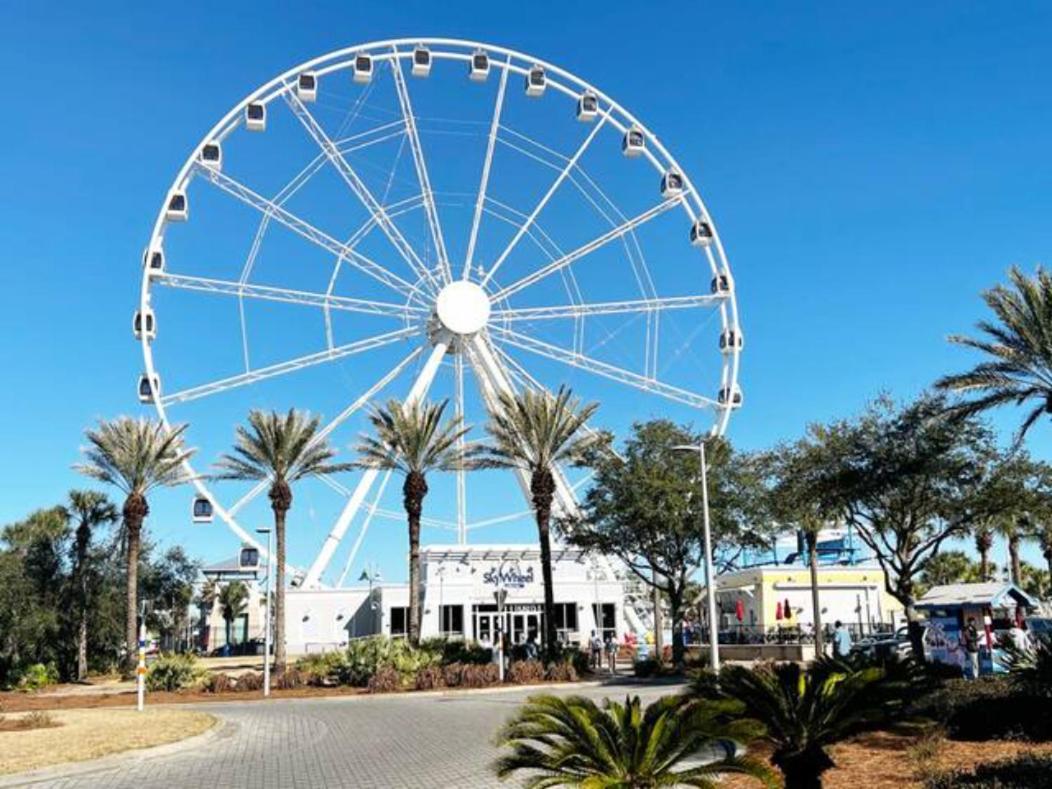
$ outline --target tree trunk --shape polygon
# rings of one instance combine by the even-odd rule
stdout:
[[[980,566],[979,571],[981,580],[986,581],[989,577],[990,573],[989,568],[989,549],[980,550],[979,559],[980,557]]]
[[[86,569],[87,552],[90,541],[90,529],[87,524],[82,522],[76,531],[76,579],[74,587],[77,591],[78,597],[76,608],[78,624],[77,629],[77,655],[76,678],[79,682],[84,680],[87,675],[87,627],[88,587]]]
[[[1048,566],[1048,570],[1051,578],[1052,576],[1052,546],[1049,546],[1044,550],[1043,555],[1045,559]]]
[[[824,653],[824,637],[820,603],[817,550],[817,532],[808,530],[806,534],[806,539],[809,556],[809,562],[813,615],[813,622],[815,637],[815,655],[821,657]]]
[[[409,611],[408,634],[409,642],[414,646],[418,646],[420,641],[421,625],[420,586],[421,581],[420,552],[420,538],[422,507],[423,501],[428,491],[428,486],[424,475],[418,472],[412,472],[407,475],[403,486],[404,506],[407,514],[409,534]]]
[[[140,494],[131,494],[126,500],[123,507],[123,518],[127,537],[126,612],[126,639],[127,651],[125,659],[125,668],[128,673],[134,673],[138,660],[138,569],[141,546],[141,534],[143,522],[149,511],[147,500]]]
[[[652,578],[653,582],[652,589],[653,620],[654,624],[654,657],[659,664],[663,663],[663,626],[661,613],[662,609],[661,602],[661,592],[658,583],[658,573],[656,569],[652,569]]]
[[[274,515],[274,523],[276,542],[276,565],[274,619],[274,663],[276,673],[280,674],[285,671],[287,659],[286,650],[285,605],[286,537],[286,517],[292,503],[292,492],[285,480],[276,480],[272,485],[269,495]]]
[[[784,789],[822,789],[822,772],[829,768],[819,767],[811,755],[801,755],[801,756],[783,761],[779,766],[784,776]],[[822,755],[832,765],[831,761],[823,751]]]
[[[554,613],[555,609],[550,540],[550,518],[555,489],[554,477],[550,469],[535,469],[531,477],[531,494],[534,506],[540,547],[540,554],[544,594],[544,636],[547,661],[555,660],[557,648],[557,638]]]
[[[669,593],[670,615],[672,619],[672,652],[673,664],[677,667],[683,667],[685,663],[685,650],[682,617],[682,595]]]
[[[904,604],[907,619],[908,629],[908,634],[914,658],[918,663],[925,663],[926,661],[923,641],[924,627],[918,618],[916,609],[914,605],[914,601],[910,598],[909,602]]]
[[[1017,585],[1021,585],[1020,536],[1017,534],[1012,534],[1008,539],[1008,547],[1012,577],[1012,582]]]
[[[974,537],[976,550],[979,555],[980,563],[979,572],[981,581],[987,581],[990,575],[989,554],[992,547],[992,535],[989,530],[980,528],[976,532]]]

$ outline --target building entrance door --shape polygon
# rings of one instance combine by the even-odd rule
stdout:
[[[540,630],[541,614],[533,612],[509,614],[509,632],[512,644],[524,644],[532,633],[536,642],[539,643],[542,636]]]

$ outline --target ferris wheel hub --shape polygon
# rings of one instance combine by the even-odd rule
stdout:
[[[478,284],[465,280],[458,280],[444,286],[437,296],[436,311],[440,323],[449,331],[458,335],[469,335],[477,333],[486,325],[490,316],[491,304],[488,295]]]

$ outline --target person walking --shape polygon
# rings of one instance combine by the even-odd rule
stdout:
[[[608,634],[604,644],[607,661],[608,672],[612,675],[616,674],[616,662],[618,647],[616,639],[613,634]]]
[[[979,634],[973,617],[969,617],[962,634],[962,639],[967,658],[967,664],[969,679],[976,680],[979,675]]]
[[[599,637],[597,631],[593,630],[589,641],[590,657],[590,663],[593,670],[598,670],[601,666],[601,658],[603,643]]]
[[[833,653],[835,658],[846,658],[850,653],[852,646],[852,640],[850,632],[841,620],[837,620],[834,625],[833,644]]]
[[[539,657],[539,648],[536,639],[536,633],[531,631],[525,644],[525,652],[527,660],[537,660]]]

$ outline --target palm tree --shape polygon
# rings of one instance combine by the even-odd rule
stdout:
[[[530,492],[538,531],[544,593],[545,645],[549,660],[554,658],[557,645],[550,540],[550,520],[556,488],[555,469],[559,462],[579,462],[587,449],[602,438],[596,434],[583,434],[581,429],[598,408],[597,402],[582,406],[567,387],[560,387],[556,395],[528,390],[516,395],[503,393],[487,427],[495,445],[486,449],[488,466],[517,468],[529,475]]]
[[[1025,518],[1017,518],[1010,515],[998,519],[995,523],[994,529],[1006,542],[1008,550],[1011,575],[1011,581],[1017,585],[1021,585],[1021,560],[1020,555],[1021,545],[1024,539],[1029,539],[1031,535],[1028,522]]]
[[[420,637],[420,535],[423,501],[429,490],[426,478],[430,471],[447,471],[478,467],[477,455],[482,448],[476,444],[462,449],[459,442],[471,428],[462,426],[459,418],[441,421],[448,401],[437,404],[405,403],[391,399],[385,407],[375,406],[370,417],[376,436],[362,434],[356,449],[362,458],[356,463],[358,467],[396,470],[404,475],[403,500],[408,522],[410,557],[409,580],[409,619],[408,634],[410,643],[418,645]]]
[[[1011,288],[1000,285],[983,292],[983,299],[996,316],[998,322],[982,321],[976,325],[985,338],[979,339],[958,335],[950,336],[950,342],[978,350],[987,357],[969,371],[943,377],[935,384],[940,388],[969,393],[984,393],[953,408],[960,415],[969,415],[1007,404],[1034,403],[1017,434],[1020,441],[1043,414],[1052,414],[1052,275],[1040,266],[1032,279],[1013,266],[1009,273]]]
[[[293,503],[292,483],[307,477],[325,475],[351,469],[351,464],[335,464],[330,462],[337,452],[318,432],[320,419],[291,408],[284,416],[275,411],[252,410],[248,416],[248,426],[237,426],[234,454],[224,454],[217,463],[216,479],[260,481],[270,480],[269,497],[273,513],[276,542],[276,588],[274,616],[275,640],[275,665],[278,672],[284,671],[286,660],[285,637],[285,603],[286,517]]]
[[[732,773],[754,776],[768,786],[775,786],[772,774],[761,762],[740,756],[738,743],[756,738],[759,730],[750,722],[721,723],[718,718],[719,706],[683,704],[681,700],[670,696],[659,699],[643,710],[639,697],[627,698],[624,704],[607,700],[601,709],[594,701],[580,696],[562,697],[543,695],[530,698],[498,734],[498,744],[511,747],[512,753],[501,756],[493,765],[501,780],[521,770],[529,773],[524,786],[534,789],[545,787],[602,787],[612,789],[640,789],[663,786],[717,787],[721,776]]]
[[[1038,527],[1037,536],[1042,554],[1046,561],[1050,575],[1052,575],[1052,521],[1046,520]]]
[[[199,593],[197,603],[203,617],[204,622],[204,626],[208,628],[205,642],[210,648],[212,643],[211,632],[211,618],[215,608],[219,595],[220,588],[217,580],[213,577],[209,577],[203,584]]]
[[[78,521],[72,551],[71,583],[76,596],[74,611],[77,624],[77,660],[76,677],[79,682],[87,676],[88,599],[89,595],[88,555],[94,529],[101,525],[114,523],[118,517],[116,508],[104,493],[87,490],[71,490],[68,495],[67,513]]]
[[[993,530],[991,526],[985,523],[976,526],[974,530],[974,541],[976,550],[979,555],[979,570],[980,580],[986,582],[990,577],[991,571],[990,566],[989,555],[993,545]]]
[[[184,447],[185,424],[169,428],[159,421],[140,418],[120,417],[112,421],[100,421],[97,428],[85,431],[88,444],[82,450],[88,462],[74,466],[78,471],[92,478],[116,487],[126,495],[122,508],[122,526],[126,542],[125,556],[127,569],[126,612],[126,669],[131,670],[136,665],[138,571],[143,523],[149,512],[147,493],[158,487],[179,485],[189,480],[187,462],[195,450]]]
[[[915,694],[919,677],[910,663],[893,669],[879,667],[855,668],[840,660],[819,659],[810,670],[795,663],[763,664],[753,668],[735,665],[726,666],[719,674],[718,685],[706,676],[697,681],[692,692],[703,698],[719,698],[740,704],[741,714],[761,724],[765,730],[763,737],[775,748],[771,761],[783,773],[786,789],[821,789],[822,773],[835,765],[825,748],[857,732],[885,724],[900,717],[906,702]]]
[[[236,642],[232,637],[233,621],[243,614],[248,604],[249,592],[248,588],[243,581],[234,581],[224,585],[217,595],[217,599],[224,620],[226,624],[226,642],[229,646]]]

